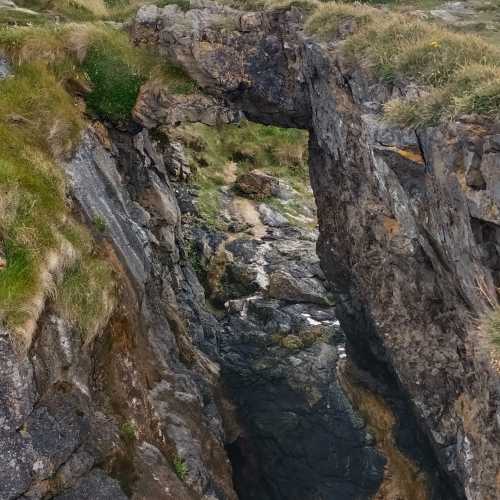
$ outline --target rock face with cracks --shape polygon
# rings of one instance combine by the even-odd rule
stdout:
[[[499,281],[498,249],[498,191],[500,154],[498,125],[468,116],[446,125],[420,131],[387,127],[381,120],[382,105],[394,94],[405,95],[406,87],[394,88],[375,80],[362,66],[348,64],[342,55],[341,44],[323,45],[303,35],[301,15],[296,9],[254,13],[244,13],[202,2],[186,13],[175,6],[141,8],[133,28],[133,36],[181,64],[205,89],[254,120],[279,125],[306,128],[310,131],[310,174],[318,209],[320,232],[318,250],[324,272],[336,288],[337,311],[348,338],[353,357],[368,371],[389,383],[401,394],[434,456],[450,497],[476,499],[500,497],[500,443],[499,376],[492,366],[487,345],[480,339],[471,318],[482,314]],[[221,19],[227,21],[220,30]]]

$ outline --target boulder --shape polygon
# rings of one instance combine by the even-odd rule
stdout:
[[[305,278],[297,279],[290,274],[284,271],[277,271],[271,274],[268,292],[270,297],[291,302],[300,302],[313,303],[323,305],[329,304],[327,291],[321,282],[314,278]]]
[[[280,180],[257,169],[255,169],[247,173],[241,174],[237,179],[235,185],[240,192],[254,198],[261,199],[273,196],[278,192],[279,186],[279,181]]]

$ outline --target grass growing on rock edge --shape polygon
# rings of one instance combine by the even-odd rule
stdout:
[[[404,85],[412,82],[421,88],[421,97],[410,99],[400,99],[388,102],[385,112],[386,119],[395,125],[414,126],[433,125],[461,114],[477,113],[487,117],[498,118],[500,111],[500,49],[475,35],[452,32],[435,24],[376,9],[363,4],[346,4],[328,3],[317,8],[306,22],[305,31],[325,41],[333,40],[338,34],[339,26],[349,25],[350,34],[341,48],[349,58],[366,66],[376,77],[389,84]]]
[[[500,306],[497,305],[488,313],[483,316],[480,321],[479,328],[483,333],[485,337],[487,342],[491,345],[497,357],[500,358]]]
[[[0,82],[0,244],[8,264],[0,272],[0,319],[15,335],[20,347],[28,347],[38,318],[47,297],[53,297],[56,309],[90,341],[108,318],[114,304],[115,282],[111,268],[96,253],[87,230],[80,228],[72,221],[70,205],[62,172],[58,162],[69,157],[77,144],[86,125],[83,104],[67,91],[73,86],[92,89],[86,94],[87,110],[99,118],[120,121],[129,119],[141,83],[149,78],[158,79],[167,84],[172,92],[183,93],[193,91],[192,81],[177,67],[158,60],[145,50],[131,46],[125,33],[100,23],[83,23],[41,24],[37,25],[0,27],[0,53],[5,54],[11,63],[13,74]],[[106,230],[102,220],[92,221],[94,231],[102,232]]]

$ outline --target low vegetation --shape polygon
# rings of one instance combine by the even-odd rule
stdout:
[[[312,195],[308,187],[307,148],[307,133],[296,129],[285,129],[269,126],[264,126],[244,121],[237,125],[226,125],[216,128],[198,124],[182,126],[175,131],[178,140],[184,143],[190,155],[191,167],[194,173],[193,182],[198,186],[198,208],[201,216],[210,226],[220,227],[220,209],[222,197],[221,187],[230,184],[227,180],[228,176],[240,174],[256,168],[284,180],[302,195],[302,199],[312,201]],[[234,171],[228,172],[232,164]]]
[[[307,33],[313,34],[321,40],[328,41],[333,39],[340,35],[340,31],[343,27],[346,31],[353,31],[367,24],[371,21],[378,11],[370,6],[363,4],[354,4],[330,2],[318,6],[314,9],[308,20],[305,28]]]
[[[484,336],[487,342],[492,346],[494,351],[496,355],[500,356],[500,306],[497,305],[487,314],[482,318],[479,325],[480,329]]]
[[[132,444],[136,439],[137,426],[133,420],[128,420],[123,423],[120,427],[120,434],[122,438],[125,442],[128,445]]]
[[[82,331],[85,343],[89,343],[106,323],[114,308],[115,282],[113,271],[107,262],[96,256],[86,254],[79,259],[65,271],[56,292],[55,305],[61,315]]]
[[[345,27],[350,33],[343,45],[344,53],[354,61],[360,62],[378,78],[389,84],[404,86],[410,82],[420,87],[420,97],[390,101],[386,107],[385,116],[390,123],[408,126],[418,126],[433,125],[461,114],[476,113],[496,119],[500,112],[500,49],[476,35],[452,32],[438,25],[395,13],[390,13],[362,4],[327,3],[315,10],[306,23],[306,32],[325,41],[330,41],[339,36],[339,27]]]
[[[181,481],[185,481],[189,472],[188,466],[187,465],[184,459],[176,455],[173,460],[173,462],[174,470],[176,474]]]
[[[8,56],[13,74],[0,81],[0,250],[5,256],[6,266],[0,272],[0,320],[18,334],[20,344],[28,347],[36,319],[47,297],[52,296],[60,313],[81,331],[87,341],[93,338],[102,323],[110,315],[115,289],[111,270],[99,257],[89,236],[83,237],[84,229],[75,229],[64,179],[59,163],[70,156],[87,124],[88,116],[119,122],[128,120],[142,83],[148,79],[160,80],[176,93],[194,92],[196,88],[191,80],[176,66],[164,63],[145,50],[131,45],[126,33],[95,19],[107,17],[110,10],[123,6],[122,2],[105,3],[101,0],[83,0],[46,2],[42,0],[26,0],[17,3],[22,7],[36,10],[40,15],[23,12],[26,17],[37,22],[0,25],[0,55]],[[51,15],[59,12],[66,10],[69,22],[54,23]],[[97,219],[91,225],[96,234],[107,231],[103,220]],[[92,18],[93,22],[77,22],[83,19]],[[77,14],[66,9],[78,10]]]

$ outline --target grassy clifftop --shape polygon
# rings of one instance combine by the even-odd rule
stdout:
[[[0,320],[14,331],[20,345],[28,346],[39,315],[47,297],[52,295],[56,308],[87,335],[94,335],[100,321],[109,314],[114,288],[111,269],[99,255],[98,247],[93,241],[90,231],[75,220],[60,163],[70,157],[84,130],[93,118],[122,122],[129,120],[141,83],[152,78],[160,80],[174,92],[190,92],[194,88],[192,82],[177,68],[156,60],[154,56],[131,45],[125,33],[100,21],[81,23],[55,23],[47,21],[36,24],[5,24],[0,26],[0,52],[8,61],[10,74],[0,82],[0,251],[3,265],[0,271]]]
[[[389,13],[361,4],[326,4],[317,8],[307,21],[306,32],[318,36],[323,40],[331,40],[341,35],[341,30],[349,24],[349,32],[342,48],[350,58],[364,64],[379,78],[387,83],[399,85],[414,83],[422,88],[421,97],[406,99],[395,99],[386,105],[385,115],[390,122],[407,126],[436,125],[440,120],[453,118],[458,115],[476,113],[496,119],[500,112],[500,51],[498,47],[474,34],[453,32],[438,25],[395,13]]]

